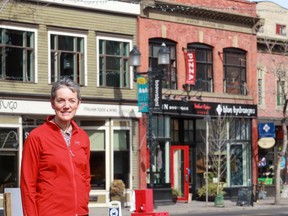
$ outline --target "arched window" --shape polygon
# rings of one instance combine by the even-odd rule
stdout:
[[[213,92],[213,58],[212,47],[204,44],[198,43],[190,43],[187,48],[188,50],[192,50],[196,52],[196,82],[194,86],[193,85],[193,90],[204,91],[209,92]]]
[[[223,53],[224,78],[224,91],[225,93],[246,95],[247,93],[246,80],[246,52],[242,50],[233,48],[225,48]]]
[[[164,72],[162,79],[162,88],[173,89],[177,89],[177,70],[176,47],[176,43],[166,39],[160,38],[156,38],[154,39],[150,39],[149,42],[149,67],[151,71],[156,72],[160,72],[158,73]],[[165,43],[167,48],[169,48],[170,54],[170,64],[166,66],[165,64],[164,69],[163,66],[162,66],[158,65],[158,52],[161,47],[162,43]]]

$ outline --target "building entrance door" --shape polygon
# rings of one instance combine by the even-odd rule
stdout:
[[[179,198],[178,196],[178,200],[184,201],[188,201],[189,189],[189,180],[190,176],[189,163],[189,150],[188,146],[171,146],[170,156],[171,162],[170,168],[171,167],[170,173],[171,177],[171,186],[181,192],[181,194]]]

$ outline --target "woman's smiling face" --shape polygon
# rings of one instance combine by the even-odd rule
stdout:
[[[66,122],[70,121],[74,117],[79,106],[80,102],[77,96],[77,92],[73,92],[67,87],[62,87],[56,91],[56,96],[54,100],[52,101],[51,99],[51,105],[54,110],[55,110],[55,114],[58,120],[63,121],[61,122]]]

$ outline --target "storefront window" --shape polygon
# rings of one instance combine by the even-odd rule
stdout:
[[[174,142],[179,142],[179,123],[178,119],[171,119],[171,141]]]
[[[3,193],[5,187],[17,187],[19,178],[18,173],[18,150],[19,144],[18,133],[18,129],[16,128],[0,128],[0,193]]]
[[[184,120],[184,141],[185,143],[190,142],[192,142],[194,139],[193,134],[194,136],[193,132],[194,134],[194,127],[193,120]]]
[[[126,188],[129,188],[130,184],[129,178],[130,174],[130,139],[129,130],[114,130],[113,139],[114,137],[114,144],[113,148],[114,152],[114,179],[119,179],[123,180],[124,183]]]
[[[222,162],[220,170],[221,172],[220,180],[224,185],[225,187],[242,186],[249,186],[251,182],[251,120],[247,119],[241,119],[226,117],[214,119],[213,117],[210,121],[197,120],[196,129],[197,151],[196,171],[197,175],[197,185],[201,187],[204,183],[203,175],[206,171],[206,144],[205,140],[206,130],[206,124],[209,124],[209,139],[208,143],[209,147],[208,154],[209,161],[208,162],[208,170],[211,181],[216,179],[218,167],[212,167],[217,165],[217,159],[219,159],[218,155],[220,154]]]
[[[105,189],[105,181],[106,177],[105,172],[106,168],[105,151],[105,130],[85,130],[87,133],[89,137],[90,141],[90,148],[91,152],[90,155],[91,185],[92,189]]]
[[[205,142],[206,126],[206,122],[202,119],[197,119],[196,122],[196,141],[197,145],[196,150],[196,185],[200,187],[201,186],[204,184],[205,184],[204,174],[206,171],[206,162],[205,155],[206,147]]]

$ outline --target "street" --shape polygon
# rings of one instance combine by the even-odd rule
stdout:
[[[288,216],[288,207],[284,206],[283,207],[279,207],[275,208],[275,207],[259,209],[248,208],[233,210],[225,210],[225,206],[222,210],[218,209],[214,211],[204,211],[198,212],[200,211],[195,212],[191,211],[184,213],[171,213],[170,216],[245,216],[249,215],[254,216]]]

